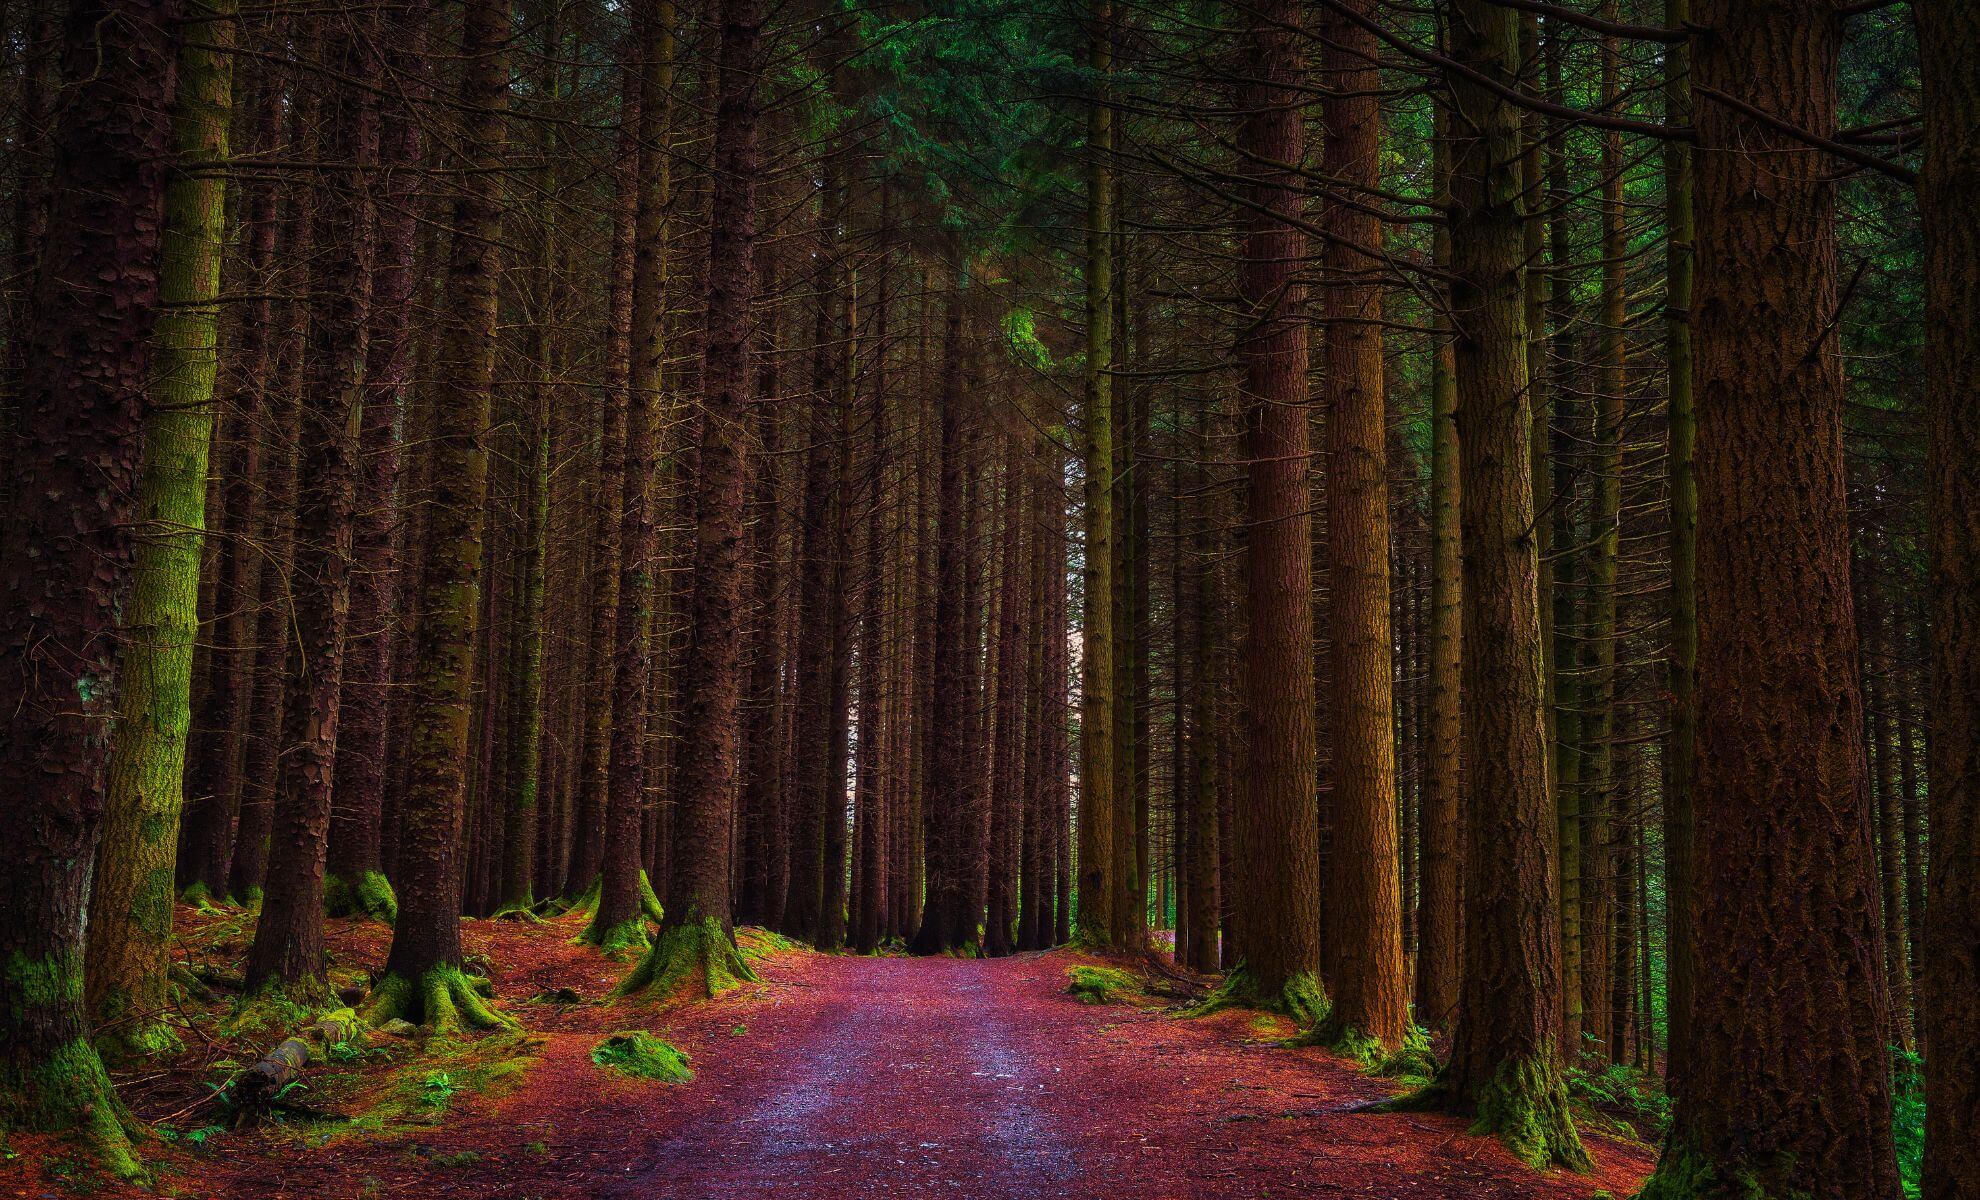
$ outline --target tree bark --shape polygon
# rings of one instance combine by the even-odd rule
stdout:
[[[78,1132],[104,1166],[127,1179],[140,1173],[127,1141],[127,1120],[91,1043],[83,996],[84,930],[91,861],[101,823],[110,722],[117,703],[119,611],[128,589],[134,545],[131,501],[137,481],[143,399],[150,380],[149,344],[158,314],[160,249],[176,4],[133,0],[71,3],[62,24],[62,111],[53,139],[47,223],[20,355],[24,369],[0,528],[0,694],[12,698],[0,745],[0,793],[10,797],[12,834],[0,876],[0,1061],[0,1122],[32,1129]]]
[[[1382,221],[1373,212],[1337,203],[1328,210],[1324,302],[1327,336],[1328,538],[1333,767],[1332,832],[1325,909],[1333,1004],[1322,1036],[1360,1055],[1398,1048],[1409,1028],[1409,1001],[1404,969],[1398,851],[1386,411],[1383,372],[1381,261]],[[1373,32],[1336,14],[1325,22],[1320,81],[1325,90],[1323,172],[1350,188],[1378,188],[1381,116],[1378,42]]]
[[[1930,413],[1929,506],[1932,720],[1929,754],[1931,860],[1923,937],[1920,1011],[1926,1052],[1926,1123],[1922,1194],[1926,1200],[1972,1200],[1980,1188],[1980,1000],[1980,759],[1980,454],[1980,314],[1972,303],[1980,254],[1980,234],[1966,208],[1980,181],[1980,9],[1950,0],[1923,0],[1916,5],[1923,70],[1926,149],[1920,196],[1925,229],[1927,302],[1926,345]]]
[[[1833,166],[1824,154],[1715,102],[1697,109],[1697,302],[1692,319],[1698,390],[1698,670],[1696,888],[1692,935],[1698,976],[1688,1065],[1659,1168],[1645,1196],[1752,1195],[1886,1200],[1899,1194],[1891,1131],[1887,996],[1883,987],[1848,554],[1842,423],[1845,384],[1833,337],[1837,295]],[[1818,135],[1833,132],[1842,13],[1828,0],[1699,1],[1693,50],[1696,81]]]
[[[1237,349],[1241,364],[1247,493],[1244,592],[1247,626],[1238,672],[1245,760],[1232,885],[1240,905],[1244,969],[1230,982],[1247,1001],[1286,1012],[1305,1025],[1321,1016],[1325,1002],[1320,983],[1319,843],[1315,815],[1316,744],[1311,550],[1309,416],[1306,401],[1308,357],[1302,286],[1295,277],[1306,239],[1298,229],[1306,139],[1299,98],[1305,75],[1300,44],[1301,9],[1291,0],[1270,0],[1248,16],[1244,37],[1252,67],[1239,89],[1237,147],[1248,163],[1244,188],[1252,210],[1244,222],[1239,289],[1248,320]]]

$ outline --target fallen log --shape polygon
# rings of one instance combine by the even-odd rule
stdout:
[[[361,1027],[354,1010],[345,1008],[329,1013],[298,1034],[284,1040],[240,1076],[230,1090],[236,1126],[253,1121],[274,1105],[285,1089],[298,1079],[315,1054],[324,1048],[356,1037]]]

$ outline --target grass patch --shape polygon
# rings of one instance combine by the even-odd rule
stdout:
[[[644,1031],[616,1032],[594,1047],[590,1056],[595,1065],[630,1077],[668,1082],[685,1082],[693,1078],[686,1054],[670,1043]]]

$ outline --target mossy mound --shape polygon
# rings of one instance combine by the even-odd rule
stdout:
[[[645,992],[665,1001],[680,998],[712,998],[757,978],[731,934],[716,918],[706,918],[663,930],[637,968],[614,991],[622,996]]]
[[[350,879],[327,874],[324,885],[324,903],[326,913],[331,916],[353,916],[379,920],[389,925],[396,923],[397,911],[396,894],[388,879],[381,872],[365,871]]]
[[[803,944],[775,931],[760,927],[751,926],[736,929],[736,940],[738,947],[746,959],[757,960],[768,958],[776,954],[796,952],[806,949]]]
[[[1093,965],[1076,965],[1066,969],[1067,992],[1085,1003],[1099,1005],[1119,1002],[1133,1003],[1147,999],[1141,980],[1129,972],[1119,968]]]
[[[670,1043],[647,1032],[635,1030],[614,1033],[594,1047],[589,1056],[595,1065],[630,1077],[668,1082],[687,1082],[694,1074],[688,1065],[688,1055]]]

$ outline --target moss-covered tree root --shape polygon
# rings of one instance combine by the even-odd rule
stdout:
[[[416,981],[394,974],[386,975],[377,985],[362,1014],[367,1023],[376,1026],[394,1019],[403,1019],[444,1036],[470,1029],[517,1029],[516,1023],[487,1001],[492,992],[487,981],[469,975],[454,966],[440,966],[426,972]]]
[[[395,924],[397,917],[397,899],[392,885],[382,873],[375,871],[363,871],[355,879],[348,879],[332,874],[325,877],[324,900],[326,913],[331,916],[355,916],[379,920],[387,924]]]
[[[1303,972],[1290,977],[1281,988],[1268,993],[1245,965],[1241,963],[1229,972],[1215,992],[1184,1014],[1191,1017],[1207,1016],[1231,1008],[1250,1008],[1277,1013],[1289,1018],[1302,1028],[1311,1028],[1325,1019],[1330,1008],[1324,988],[1315,976]]]
[[[1806,1188],[1793,1186],[1793,1156],[1783,1155],[1777,1163],[1716,1163],[1688,1144],[1667,1145],[1652,1176],[1638,1194],[1638,1200],[1807,1200]]]
[[[1429,1079],[1436,1073],[1436,1064],[1427,1032],[1411,1023],[1399,1045],[1391,1048],[1331,1014],[1291,1041],[1295,1045],[1321,1047],[1336,1055],[1352,1060],[1368,1073],[1392,1078]]]
[[[148,1176],[132,1145],[140,1127],[117,1097],[95,1048],[80,1038],[61,1046],[50,1057],[23,1070],[0,1068],[0,1133],[13,1129],[42,1132],[63,1132],[73,1139],[94,1163],[110,1174],[127,1181],[142,1181]]]
[[[1131,1003],[1146,999],[1145,990],[1140,980],[1132,974],[1119,968],[1087,965],[1077,965],[1067,969],[1067,992],[1085,1003],[1098,1005],[1119,1002]]]
[[[1566,1092],[1557,1063],[1544,1055],[1503,1062],[1490,1080],[1468,1092],[1455,1084],[1449,1066],[1438,1078],[1420,1089],[1379,1106],[1385,1112],[1450,1112],[1473,1118],[1471,1133],[1497,1136],[1517,1158],[1536,1170],[1558,1167],[1585,1172],[1592,1166],[1570,1114]]]
[[[647,992],[664,1000],[690,996],[712,998],[757,978],[728,930],[715,918],[705,919],[663,930],[637,968],[614,991],[618,996]]]

